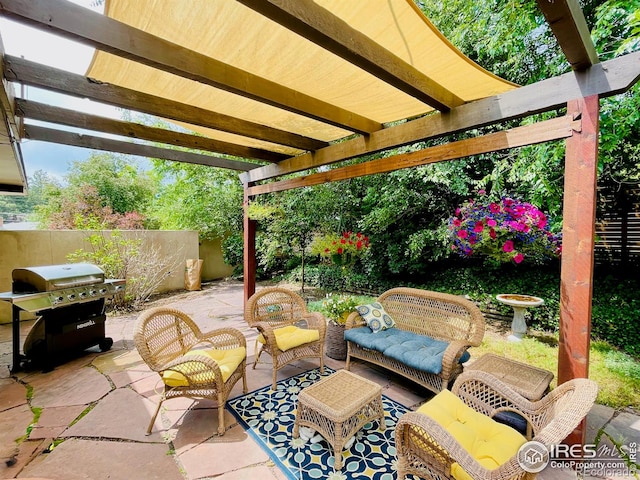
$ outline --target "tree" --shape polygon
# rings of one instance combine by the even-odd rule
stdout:
[[[36,206],[47,204],[46,192],[50,189],[59,187],[59,183],[42,170],[37,170],[32,177],[28,177],[28,186],[26,195],[0,195],[0,212],[7,214],[32,214]]]
[[[241,232],[243,223],[243,189],[236,171],[200,165],[154,160],[153,172],[160,186],[150,212],[152,219],[163,229],[185,229],[198,230],[202,239],[224,238],[233,232]]]
[[[364,177],[321,186],[332,195],[323,198],[318,187],[304,189],[316,197],[312,215],[317,229],[339,230],[345,228],[365,231],[371,238],[371,254],[365,258],[365,274],[387,279],[394,275],[419,275],[429,269],[432,262],[451,257],[444,224],[456,207],[483,189],[494,194],[509,194],[530,202],[546,212],[554,222],[550,226],[553,233],[561,230],[564,181],[565,142],[558,141],[429,165],[423,167]],[[568,72],[571,68],[535,2],[518,2],[514,0],[490,0],[486,2],[415,0],[427,16],[460,50],[486,69],[508,80],[524,85]],[[640,181],[639,160],[640,97],[636,86],[628,93],[601,100],[600,187],[613,193],[624,184]],[[581,1],[600,59],[604,60],[639,47],[640,18],[637,13],[640,1]],[[282,215],[272,217],[265,242],[274,246],[265,251],[282,253],[288,237],[277,232],[294,232],[284,224],[297,218],[295,210],[305,211],[303,195],[294,191],[286,195],[299,201],[286,202],[284,193],[276,197],[287,208]],[[391,155],[542,120],[565,114],[561,107],[557,112],[550,112],[519,120],[403,147],[387,153]],[[368,160],[365,156],[342,164]],[[635,35],[634,42],[624,40]],[[299,222],[298,228],[302,228],[306,222]]]
[[[95,187],[103,205],[111,208],[115,213],[124,214],[131,212],[144,212],[151,202],[155,187],[150,177],[143,172],[135,160],[111,153],[94,153],[86,160],[73,162],[69,173],[66,177],[68,188],[72,191],[80,189],[87,185]]]
[[[299,257],[301,262],[302,272],[302,290],[304,291],[305,280],[304,276],[306,252],[316,233],[327,231],[334,223],[329,219],[341,220],[336,213],[336,208],[341,209],[348,194],[337,197],[334,194],[335,184],[323,184],[315,187],[291,190],[260,198],[249,207],[249,215],[260,223],[261,236],[259,240],[260,262],[265,268],[289,268],[293,265],[283,264],[283,260]]]
[[[136,212],[130,212],[122,214],[113,211],[110,206],[103,206],[103,199],[99,194],[96,187],[84,183],[82,186],[74,190],[74,196],[58,195],[51,198],[48,207],[41,206],[37,211],[42,214],[45,227],[51,229],[76,229],[87,230],[121,229],[128,230],[142,229],[144,225],[144,217]]]
[[[77,161],[72,164],[71,171],[66,178],[69,185],[47,184],[41,194],[47,201],[36,208],[36,214],[41,228],[66,229],[139,229],[145,226],[144,212],[151,200],[154,189],[152,179],[145,173],[140,171],[135,162],[128,162],[122,157],[110,154],[93,154],[85,161]]]

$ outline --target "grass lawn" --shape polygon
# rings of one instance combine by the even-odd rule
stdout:
[[[615,349],[605,342],[595,341],[591,344],[590,354],[589,377],[598,383],[599,389],[597,403],[619,409],[630,407],[636,411],[640,411],[640,364],[631,357]],[[520,342],[509,342],[497,335],[486,334],[481,346],[470,349],[470,353],[476,358],[483,354],[490,352],[545,369],[557,374],[557,361],[558,353],[557,340],[554,336],[542,335],[533,335],[526,337]],[[556,385],[557,380],[554,376],[552,387]]]
[[[598,383],[599,389],[597,403],[617,409],[631,408],[640,413],[640,363],[629,356],[617,350],[605,342],[599,341],[592,341],[590,355],[589,377]],[[558,348],[557,335],[532,333],[520,342],[510,342],[506,340],[507,333],[499,333],[495,327],[488,322],[484,339],[482,345],[469,349],[472,356],[477,358],[483,354],[491,352],[500,355],[554,372],[554,379],[551,386],[556,386]],[[322,312],[322,300],[309,302],[309,310]],[[368,303],[375,300],[369,296],[356,297],[362,303]]]

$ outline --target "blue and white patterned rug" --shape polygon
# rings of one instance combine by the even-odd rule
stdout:
[[[398,417],[410,410],[383,395],[386,429],[380,432],[377,420],[368,423],[356,434],[356,440],[350,448],[343,451],[343,466],[339,472],[335,472],[333,451],[324,439],[316,444],[292,438],[298,394],[302,388],[313,384],[323,377],[333,373],[332,369],[325,367],[324,375],[319,374],[319,369],[315,369],[278,382],[276,391],[272,390],[270,385],[228,401],[227,406],[241,424],[258,442],[276,464],[293,480],[325,479],[334,480],[366,479],[387,480],[396,480],[396,452],[394,438],[394,431]]]

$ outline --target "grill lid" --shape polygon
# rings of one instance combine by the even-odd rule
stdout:
[[[22,268],[14,269],[12,273],[13,285],[13,293],[31,293],[55,291],[66,288],[103,283],[105,276],[103,271],[95,265],[87,263],[76,263],[74,264],[67,264]]]

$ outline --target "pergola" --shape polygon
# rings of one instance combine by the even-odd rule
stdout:
[[[577,0],[536,0],[573,71],[526,86],[513,85],[482,69],[456,50],[410,0],[217,0],[213,1],[107,0],[105,16],[63,0],[2,0],[0,15],[96,47],[96,55],[85,77],[3,53],[1,99],[5,132],[12,142],[0,146],[0,189],[5,192],[22,193],[27,184],[18,142],[24,138],[238,170],[244,186],[245,204],[258,195],[561,139],[566,141],[565,181],[558,382],[588,375],[596,196],[599,99],[629,90],[640,74],[640,52],[600,63]],[[185,128],[179,131],[99,117],[16,97],[10,81],[85,98],[166,119]],[[337,168],[312,169],[397,147],[565,108],[567,112],[553,119],[477,137]],[[245,301],[255,291],[255,223],[245,213],[244,244]],[[126,137],[118,140],[25,123],[26,118]]]

